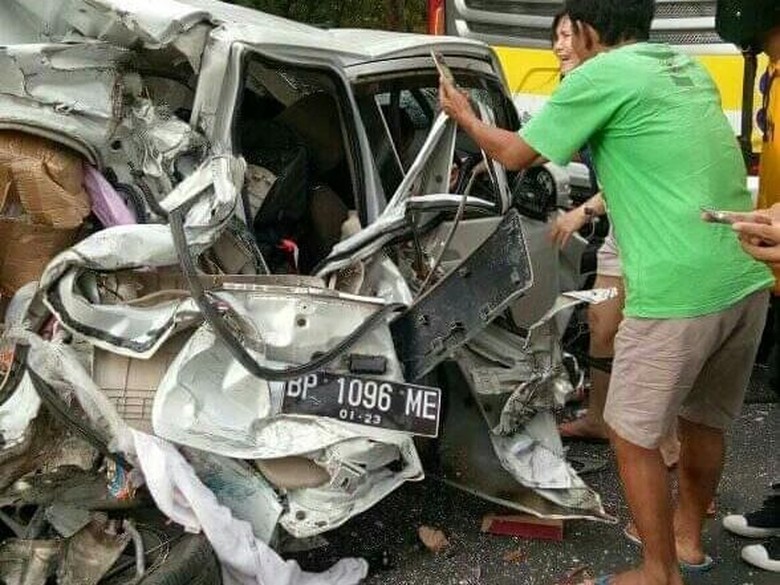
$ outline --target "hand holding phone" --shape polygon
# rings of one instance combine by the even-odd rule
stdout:
[[[741,212],[718,210],[703,206],[700,208],[702,213],[701,217],[704,222],[715,223],[731,225],[738,222],[753,223],[768,225],[772,224],[771,218],[764,214],[753,212]]]

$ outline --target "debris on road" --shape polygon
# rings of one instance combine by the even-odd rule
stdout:
[[[533,539],[539,539],[559,541],[563,541],[563,520],[537,518],[529,515],[497,515],[489,514],[484,517],[481,530],[487,533]]]
[[[514,549],[505,553],[502,558],[504,562],[517,564],[524,563],[527,559],[527,553],[522,549]]]
[[[587,579],[591,579],[593,578],[590,571],[590,567],[586,565],[582,565],[571,569],[559,580],[553,585],[577,585]]]
[[[442,531],[428,526],[421,526],[418,530],[418,535],[423,544],[432,552],[437,554],[443,551],[450,546],[450,542]]]

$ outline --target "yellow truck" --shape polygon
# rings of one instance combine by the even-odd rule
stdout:
[[[551,50],[551,25],[553,17],[564,6],[561,0],[428,0],[428,32],[432,34],[446,34],[481,40],[491,45],[498,55],[521,119],[527,119],[536,112],[558,84],[557,62]],[[724,42],[715,31],[716,0],[657,0],[651,40],[670,44],[696,56],[711,73],[721,92],[723,108],[738,135],[741,129],[743,104],[743,58],[736,46]],[[760,138],[754,133],[753,140],[754,150],[760,150]],[[759,72],[766,65],[759,62]]]

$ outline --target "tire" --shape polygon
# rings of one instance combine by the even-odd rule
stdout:
[[[217,559],[206,537],[201,534],[185,534],[172,548],[166,561],[162,565],[140,581],[138,585],[222,585],[221,569]]]
[[[221,567],[206,537],[202,534],[183,533],[178,529],[172,534],[169,526],[147,525],[137,527],[143,539],[146,559],[146,574],[138,581],[135,572],[135,554],[132,542],[128,546],[115,566],[115,573],[111,572],[101,581],[101,585],[221,585]]]

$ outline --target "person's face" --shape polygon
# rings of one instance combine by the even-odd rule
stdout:
[[[572,43],[573,38],[572,23],[568,16],[563,16],[560,20],[556,28],[554,38],[553,51],[559,61],[559,65],[561,74],[565,75],[579,65],[580,61],[576,56],[573,50]]]
[[[601,43],[599,35],[591,25],[581,22],[578,27],[570,25],[572,29],[571,42],[572,52],[577,63],[581,64],[607,49]]]

